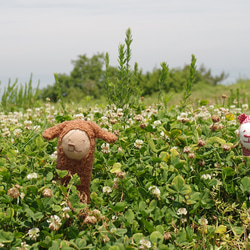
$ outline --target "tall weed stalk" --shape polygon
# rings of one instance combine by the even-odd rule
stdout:
[[[63,111],[63,116],[57,116],[56,118],[57,122],[62,122],[66,120],[71,120],[71,117],[69,116],[67,111],[65,105],[62,94],[62,90],[61,87],[59,79],[58,81],[58,76],[55,72],[54,74],[54,78],[56,83],[57,92],[57,96],[60,104]]]
[[[158,102],[164,102],[164,106],[166,107],[167,105],[166,98],[163,98],[163,85],[166,84],[166,81],[168,77],[169,73],[169,69],[168,65],[164,62],[162,62],[161,65],[161,73],[159,81],[159,87]]]
[[[182,111],[186,106],[188,101],[188,99],[191,95],[191,91],[195,76],[196,70],[196,59],[194,55],[192,55],[192,57],[190,67],[189,76],[187,80],[187,84],[186,84],[185,88],[181,102],[181,107]]]
[[[39,86],[40,84],[39,80],[36,88],[33,88],[32,83],[32,73],[29,80],[29,82],[24,84],[25,85],[19,84],[18,86],[18,79],[13,83],[12,84],[10,79],[7,86],[7,87],[4,88],[4,91],[1,98],[1,106],[4,111],[12,111],[16,109],[18,107],[29,108],[33,107],[35,101],[38,97],[40,93]]]
[[[111,104],[115,104],[119,108],[126,109],[126,106],[130,106],[134,104],[139,96],[140,92],[138,86],[138,79],[139,72],[137,63],[135,63],[133,71],[130,66],[131,54],[131,44],[133,40],[132,37],[131,31],[129,28],[126,32],[125,44],[120,44],[118,50],[119,54],[118,59],[118,74],[117,78],[111,80],[110,77],[109,59],[109,55],[110,54],[106,53],[105,58],[106,69],[105,74],[106,84],[105,82],[106,92],[106,97],[110,105]]]

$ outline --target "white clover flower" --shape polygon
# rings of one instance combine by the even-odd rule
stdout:
[[[25,243],[27,242],[21,242],[21,247],[16,247],[17,250],[25,250],[30,249],[28,244]],[[1,244],[0,246],[1,248]],[[3,244],[3,246],[4,246],[4,245]]]
[[[64,207],[63,210],[62,208],[63,212],[70,212],[71,211],[70,207],[66,206],[68,207]]]
[[[183,123],[185,123],[191,120],[188,118],[188,114],[183,112],[184,113],[182,113],[178,116],[177,117],[177,121],[179,121]]]
[[[8,128],[4,128],[2,129],[3,133],[3,136],[9,137],[10,136],[10,132]]]
[[[180,118],[187,118],[188,116],[188,114],[184,112],[183,112],[180,114]]]
[[[112,192],[112,191],[111,187],[107,186],[104,186],[102,190],[104,192],[102,193],[108,194]]]
[[[141,148],[143,144],[143,140],[137,139],[134,144],[135,147],[139,149]]]
[[[118,216],[114,215],[112,216],[112,220],[117,220],[118,218]]]
[[[21,192],[20,194],[20,198],[23,199],[25,197],[25,193]]]
[[[155,120],[157,121],[154,121],[153,125],[156,126],[157,126],[161,125],[161,121],[159,120]]]
[[[160,133],[160,137],[163,139],[167,139],[168,137],[169,136],[165,135],[164,131],[161,131]]]
[[[27,175],[27,179],[31,180],[32,179],[37,179],[38,175],[37,177],[37,173],[31,173]]]
[[[75,119],[82,119],[83,120],[84,119],[84,115],[81,113],[79,114],[74,114],[73,117]]]
[[[31,110],[30,108],[25,111],[29,114],[33,113],[32,112],[32,108]]]
[[[61,225],[62,225],[60,217],[56,215],[52,215],[50,219],[46,221],[49,223],[50,223],[49,228],[54,231],[60,230],[59,229]]]
[[[33,228],[29,230],[28,233],[29,236],[31,240],[36,240],[37,238],[38,236],[39,238],[39,232],[40,232],[39,228]]]
[[[142,121],[143,120],[143,116],[141,115],[135,115],[134,118],[136,121]]]
[[[18,124],[18,120],[17,119],[13,119],[12,118],[11,123],[17,125]]]
[[[117,108],[115,104],[111,104],[110,107],[111,110],[116,110]],[[121,110],[122,110],[122,109],[121,108]]]
[[[71,211],[70,207],[65,207],[61,210],[63,211],[62,218],[65,219],[70,218],[69,214],[67,214]]]
[[[112,118],[117,118],[118,117],[117,113],[112,112],[111,115]]]
[[[208,224],[208,222],[206,218],[203,217],[199,219],[198,222],[200,225],[204,226]]]
[[[151,248],[151,242],[150,241],[145,239],[142,239],[138,242],[140,243],[140,247],[138,248],[143,249],[147,249]]]
[[[150,186],[148,190],[151,191],[152,194],[158,197],[159,197],[161,192],[160,191],[158,187],[153,185],[154,186]]]
[[[39,132],[41,128],[40,125],[35,125],[37,126],[33,126],[33,130],[37,132]]]
[[[123,148],[121,147],[120,146],[117,150],[117,152],[123,152]]]
[[[248,110],[248,104],[242,104],[242,108],[244,111]]]
[[[233,121],[228,121],[228,125],[236,125],[236,123],[237,125],[236,120],[231,120]]]
[[[104,116],[102,118],[101,116],[101,120],[99,124],[100,125],[105,125],[103,126],[108,125],[109,125],[108,118],[109,117]]]
[[[208,179],[211,180],[211,175],[209,174],[204,174],[200,177],[206,180]]]
[[[101,151],[104,153],[110,153],[109,143],[103,143],[101,146]]]
[[[233,110],[236,114],[240,114],[241,112],[241,108],[236,108]]]
[[[120,118],[121,117],[124,115],[123,111],[124,110],[120,108],[118,109],[117,110],[117,114]]]
[[[4,244],[2,243],[0,243],[0,247],[4,247]]]
[[[13,132],[14,136],[17,138],[21,136],[22,132],[22,130],[20,129],[15,129]]]
[[[187,211],[186,208],[179,208],[177,211],[177,215],[187,215]]]
[[[51,159],[56,160],[57,158],[57,151],[54,151],[50,156]]]
[[[31,130],[31,126],[32,122],[33,121],[27,120],[25,121],[24,122],[25,128],[29,130],[30,128]]]
[[[35,108],[36,113],[37,113],[41,112],[41,108],[37,107],[39,108]]]
[[[117,232],[117,228],[111,228],[110,231],[113,235],[114,234]]]

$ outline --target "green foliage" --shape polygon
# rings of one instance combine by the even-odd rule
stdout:
[[[109,105],[103,108],[99,107],[86,108],[78,104],[70,107],[65,106],[68,118],[61,107],[55,108],[48,102],[43,106],[30,110],[21,115],[17,112],[1,116],[3,126],[0,135],[0,244],[7,249],[20,248],[26,244],[33,249],[45,248],[50,249],[137,249],[141,248],[178,249],[188,248],[209,249],[220,247],[231,249],[236,245],[243,249],[249,247],[249,220],[250,168],[249,159],[243,156],[235,132],[238,127],[236,116],[244,110],[235,107],[219,113],[218,108],[188,105],[180,112],[178,106],[167,110],[162,105],[146,107],[136,106],[129,108],[130,118],[126,119],[117,106]],[[56,159],[55,148],[58,140],[47,141],[42,138],[42,131],[49,127],[66,119],[76,119],[80,117],[94,120],[104,129],[119,132],[118,140],[113,144],[104,145],[107,150],[103,149],[103,141],[96,139],[95,161],[92,174],[91,189],[91,203],[87,205],[80,202],[76,186],[79,182],[79,177],[75,174],[67,187],[55,181],[55,176],[64,177],[68,172],[56,170]],[[216,113],[220,120],[215,124],[210,117]],[[7,122],[11,119],[18,119],[17,123]],[[92,222],[86,220],[88,215]]]
[[[85,55],[78,56],[78,60],[72,61],[74,67],[70,74],[71,75],[61,74],[57,74],[57,80],[53,86],[49,86],[42,90],[41,98],[45,99],[48,97],[54,102],[58,102],[58,91],[57,87],[59,81],[62,96],[66,101],[70,101],[79,102],[86,97],[91,96],[98,98],[101,96],[104,89],[104,70],[102,69],[104,65],[104,54],[97,54],[89,58]]]
[[[34,104],[38,97],[40,93],[39,86],[39,81],[36,88],[35,89],[32,85],[32,74],[31,74],[29,82],[25,83],[24,87],[22,84],[18,84],[18,80],[16,78],[16,81],[12,84],[10,80],[9,81],[7,87],[4,87],[4,92],[2,93],[1,100],[1,109],[5,111],[13,111],[19,108],[19,107],[30,108],[34,107]]]

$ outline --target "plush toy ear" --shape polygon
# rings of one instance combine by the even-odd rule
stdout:
[[[117,139],[117,138],[114,134],[100,128],[95,122],[89,121],[88,122],[88,123],[92,128],[95,134],[95,137],[103,140],[109,143],[112,143],[116,141]]]
[[[45,130],[42,134],[45,139],[50,140],[55,139],[53,138],[59,137],[60,134],[65,125],[66,125],[67,121],[62,123],[61,123],[54,126]]]
[[[238,119],[241,125],[243,122],[244,122],[247,117],[248,116],[244,113],[240,115],[239,114]]]

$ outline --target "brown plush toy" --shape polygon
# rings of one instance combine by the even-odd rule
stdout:
[[[80,192],[80,198],[82,202],[90,202],[90,186],[95,147],[95,138],[98,138],[104,140],[109,143],[115,142],[117,138],[114,134],[106,131],[102,129],[95,123],[91,121],[75,120],[63,122],[53,127],[49,128],[43,132],[43,137],[48,140],[51,140],[59,136],[57,148],[57,164],[56,168],[60,170],[68,170],[70,174],[63,178],[62,179],[62,184],[67,185],[71,179],[70,175],[79,174],[81,184],[76,187]]]

